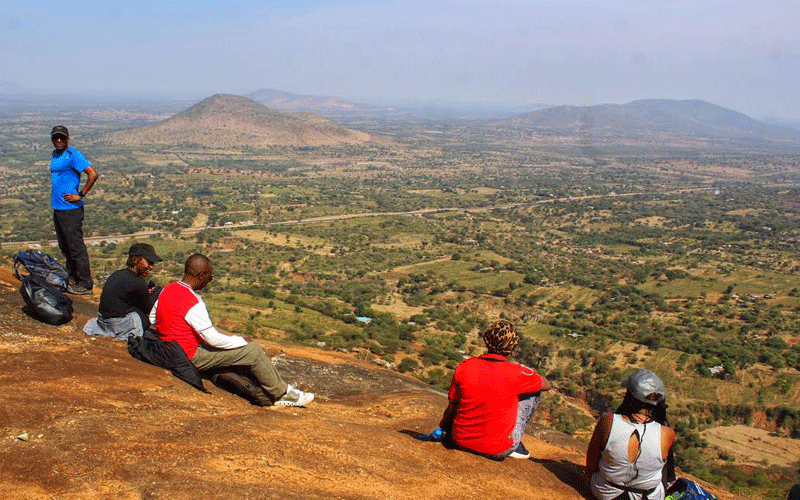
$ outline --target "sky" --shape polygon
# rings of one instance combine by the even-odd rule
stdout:
[[[268,87],[299,94],[331,95],[347,99],[417,99],[504,105],[551,104],[594,105],[652,98],[701,99],[754,116],[800,120],[800,8],[795,1],[692,0],[553,0],[549,1],[429,0],[418,1],[344,0],[195,0],[63,1],[5,2],[0,6],[0,80],[33,89],[71,93],[174,93],[205,97],[217,93],[245,93]]]

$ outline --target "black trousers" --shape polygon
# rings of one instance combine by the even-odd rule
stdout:
[[[65,258],[67,272],[76,284],[88,289],[92,289],[93,285],[88,254],[83,238],[84,207],[80,207],[72,210],[53,210],[57,238],[60,249]]]

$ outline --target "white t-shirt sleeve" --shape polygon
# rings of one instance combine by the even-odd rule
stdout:
[[[149,313],[149,320],[151,325],[154,325],[156,322],[156,311],[158,304],[158,300],[156,300],[150,312]]]
[[[244,346],[248,342],[240,336],[221,334],[213,325],[207,310],[203,302],[199,302],[187,312],[185,319],[189,325],[193,328],[204,341],[211,346],[221,349],[232,349]]]

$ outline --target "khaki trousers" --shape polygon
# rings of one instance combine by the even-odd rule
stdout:
[[[269,358],[257,343],[251,342],[246,345],[235,349],[219,349],[205,345],[200,345],[191,361],[196,368],[201,371],[232,366],[247,367],[265,392],[274,399],[278,399],[286,393],[288,386],[282,379]]]

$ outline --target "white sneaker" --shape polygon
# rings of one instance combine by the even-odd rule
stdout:
[[[526,459],[530,457],[530,453],[528,451],[520,441],[518,447],[508,456],[516,459]]]
[[[314,393],[302,391],[289,384],[286,393],[279,399],[274,402],[274,406],[305,406],[314,400]]]

